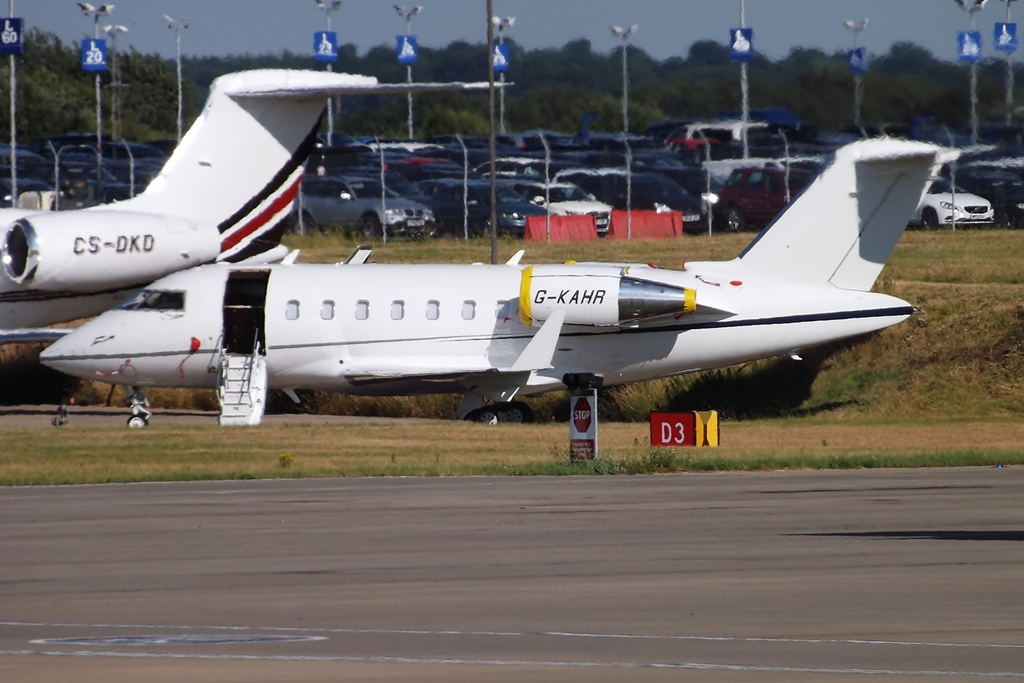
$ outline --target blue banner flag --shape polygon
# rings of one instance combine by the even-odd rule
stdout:
[[[976,62],[980,60],[981,52],[981,34],[977,31],[963,31],[958,33],[958,56],[960,61],[966,63]]]
[[[732,61],[752,61],[754,56],[753,41],[753,28],[732,28],[729,35],[730,57]]]
[[[998,51],[1009,53],[1015,52],[1018,46],[1016,31],[1016,23],[1008,23],[996,22],[994,29],[994,48]]]
[[[18,18],[9,18],[4,20],[3,30],[0,34],[0,54],[15,55],[24,54],[24,36],[22,30],[22,19]]]
[[[314,49],[314,59],[319,62],[331,63],[336,62],[338,57],[337,46],[337,37],[335,32],[319,31],[314,33],[314,39],[313,43]]]
[[[510,59],[510,51],[507,45],[500,43],[494,45],[494,49],[492,54],[493,72],[507,72],[509,67]]]
[[[99,39],[87,39],[83,41],[81,48],[81,65],[83,70],[91,72],[103,72],[108,70],[108,57],[107,48],[105,40]]]
[[[418,47],[416,37],[411,35],[398,35],[396,45],[396,54],[398,63],[408,65],[418,62]]]
[[[867,59],[866,48],[860,47],[848,50],[848,64],[850,72],[855,75],[866,73],[868,69],[867,64]]]

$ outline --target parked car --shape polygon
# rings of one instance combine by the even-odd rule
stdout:
[[[594,170],[584,169],[569,169],[557,174],[555,180],[559,182],[570,182],[577,185],[600,201],[620,210],[627,209],[627,195],[632,209],[637,210],[651,210],[660,212],[681,211],[685,229],[695,231],[701,229],[706,210],[704,202],[693,196],[672,180],[656,173],[633,173],[628,183],[624,168],[607,168]]]
[[[463,234],[464,214],[467,218],[470,235],[480,236],[487,233],[490,220],[490,185],[488,181],[472,180],[467,185],[464,197],[462,180],[439,179],[420,182],[419,186],[429,197],[429,204],[437,217],[440,232],[459,236]],[[529,202],[523,197],[510,188],[499,185],[497,189],[497,208],[498,233],[522,238],[525,230],[527,216],[546,216],[546,211]]]
[[[992,205],[995,224],[1012,228],[1024,228],[1024,182],[1014,173],[1007,171],[980,169],[976,171],[964,172],[957,175],[957,183],[966,190],[988,200]]]
[[[389,187],[382,189],[379,179],[319,177],[314,176],[304,180],[301,187],[301,217],[306,230],[324,229],[328,226],[338,226],[348,231],[353,230],[370,237],[383,236],[383,227],[386,226],[389,236],[406,235],[432,235],[437,225],[432,210],[420,203],[403,197]]]
[[[546,186],[543,181],[517,179],[501,180],[502,185],[510,187],[532,203],[551,211],[552,215],[593,215],[598,235],[603,236],[608,233],[612,205],[597,201],[595,197],[587,193],[574,184],[565,182],[553,182]],[[551,201],[545,205],[545,196]]]
[[[752,227],[761,227],[773,220],[792,198],[796,196],[811,179],[811,173],[801,169],[789,169],[787,190],[787,174],[784,168],[759,167],[734,169],[728,177],[722,189],[715,207],[722,229],[732,232],[742,231]]]
[[[931,182],[909,224],[929,228],[953,224],[954,218],[957,225],[992,225],[994,221],[994,211],[989,201],[952,184],[947,178],[935,178]]]

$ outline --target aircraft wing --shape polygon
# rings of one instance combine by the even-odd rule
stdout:
[[[23,329],[4,330],[0,330],[0,344],[15,343],[32,343],[52,341],[60,338],[73,331],[75,328],[21,328]]]
[[[544,323],[511,366],[503,367],[488,366],[466,367],[447,367],[435,365],[417,367],[406,364],[367,366],[352,366],[345,373],[345,378],[354,383],[365,383],[384,380],[411,379],[430,382],[458,382],[479,385],[484,384],[497,387],[519,388],[526,385],[533,373],[550,369],[564,319],[564,312],[556,311]]]

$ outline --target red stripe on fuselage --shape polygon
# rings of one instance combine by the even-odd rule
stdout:
[[[222,240],[221,254],[230,249],[267,224],[270,219],[295,200],[304,174],[300,174],[292,186],[291,186],[267,208],[242,227],[229,234]]]

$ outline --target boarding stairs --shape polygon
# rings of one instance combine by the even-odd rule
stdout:
[[[220,415],[217,423],[224,426],[247,425],[259,425],[265,410],[267,387],[267,376],[266,359],[258,350],[258,341],[251,354],[222,352],[218,377],[218,396],[220,404]]]

